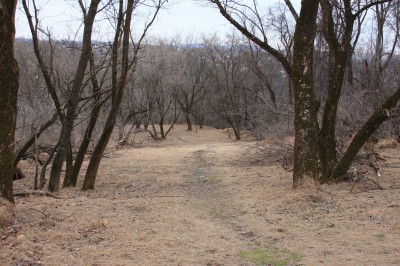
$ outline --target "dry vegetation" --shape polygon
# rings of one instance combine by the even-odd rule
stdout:
[[[400,152],[398,147],[386,146],[378,151],[385,161],[381,163],[382,177],[378,180],[374,177],[372,168],[358,183],[350,182],[319,186],[311,185],[308,189],[292,191],[292,173],[281,167],[279,159],[284,155],[286,146],[270,141],[263,152],[271,157],[263,161],[255,160],[249,154],[259,154],[251,137],[239,142],[228,138],[226,131],[205,128],[197,132],[186,132],[184,126],[176,126],[166,141],[139,141],[140,137],[136,135],[134,146],[111,150],[102,161],[95,191],[83,192],[76,188],[62,190],[60,195],[63,199],[35,195],[16,198],[16,210],[13,223],[4,214],[9,206],[0,205],[1,224],[0,265],[282,265],[400,265]],[[29,191],[33,185],[34,164],[24,162],[28,178],[14,182],[15,192]],[[379,183],[384,189],[380,190],[372,180]]]

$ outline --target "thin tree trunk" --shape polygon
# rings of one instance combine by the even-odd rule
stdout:
[[[190,118],[190,114],[185,114],[185,116],[187,124],[187,131],[192,131],[192,123]]]
[[[348,53],[347,66],[347,82],[350,87],[353,88],[354,84],[354,80],[353,65],[353,53],[352,48],[350,48]]]
[[[164,139],[166,138],[164,130],[164,118],[161,114],[161,117],[159,121],[159,126],[160,130],[161,138]]]
[[[124,138],[124,130],[125,126],[124,126],[122,121],[120,121],[117,126],[118,128],[118,141],[122,141]]]
[[[154,121],[151,121],[151,125],[153,130],[153,134],[155,139],[159,139],[156,127],[155,126]]]
[[[263,72],[260,68],[257,63],[253,63],[252,66],[251,65],[253,71],[256,75],[261,81],[262,83],[267,89],[269,93],[271,101],[275,110],[277,110],[277,106],[275,93],[272,88],[272,87],[268,78]],[[291,87],[290,85],[289,88],[289,98],[292,103],[292,96],[293,98],[292,91]],[[292,83],[290,82],[289,82],[289,85]]]
[[[84,134],[84,138],[83,139],[76,157],[72,171],[68,178],[64,178],[63,187],[76,186],[78,178],[79,173],[81,168],[88,148],[97,122],[98,116],[102,107],[100,89],[96,76],[95,65],[93,55],[93,53],[90,60],[91,78],[94,98],[93,101],[93,107],[88,125]]]
[[[176,102],[175,100],[174,109],[174,118],[171,124],[165,133],[165,139],[166,137],[173,128],[175,124],[178,120],[180,116],[181,112],[181,110],[180,108],[178,113],[178,111]]]
[[[116,108],[111,109],[111,113],[115,113],[114,115],[110,115],[107,120],[104,129],[98,142],[93,151],[88,167],[84,180],[82,190],[94,189],[95,182],[97,174],[101,159],[110,138],[113,131],[116,119],[116,114],[118,110],[115,110]]]
[[[43,189],[43,188],[45,184],[45,178],[47,166],[48,166],[50,162],[53,158],[56,151],[57,150],[60,143],[60,139],[55,146],[53,148],[47,159],[42,166],[42,168],[40,172],[40,176],[39,189]]]
[[[235,127],[233,127],[234,132],[235,136],[235,139],[239,141],[240,139],[241,141],[240,129]]]
[[[346,66],[347,52],[340,52],[335,58],[335,62],[332,70],[329,76],[328,95],[324,110],[322,123],[319,135],[319,151],[322,173],[322,181],[328,178],[337,162],[336,143],[336,131],[337,111],[342,89]]]
[[[119,39],[124,17],[123,13],[123,1],[120,0],[118,23],[113,46],[112,58],[113,64],[113,79],[112,106],[103,131],[99,140],[94,150],[86,173],[82,190],[94,189],[95,181],[102,156],[110,138],[116,122],[116,118],[126,85],[129,68],[129,50],[130,28],[134,4],[134,0],[129,0],[127,5],[125,21],[122,40],[122,58],[121,60],[122,64],[120,77],[117,83],[116,77],[117,71],[116,73],[118,58]]]
[[[75,119],[77,105],[78,105],[80,93],[85,73],[86,73],[86,68],[91,56],[91,39],[94,21],[97,11],[98,6],[101,0],[92,0],[90,5],[88,14],[85,16],[84,23],[85,24],[84,28],[82,50],[79,62],[72,87],[69,98],[67,102],[67,111],[62,128],[60,136],[60,145],[55,157],[53,163],[50,175],[49,185],[48,187],[49,191],[55,192],[59,191],[60,180],[62,167],[70,141]]]
[[[71,180],[71,176],[73,167],[73,155],[72,144],[70,141],[69,144],[67,148],[66,155],[66,167],[64,181],[67,180]]]
[[[0,132],[0,197],[4,198],[10,202],[14,202],[13,195],[13,186],[12,179],[14,170],[13,166],[16,118],[17,112],[17,98],[19,86],[19,73],[18,64],[15,58],[14,53],[15,23],[15,13],[17,1],[10,1],[0,0],[0,93],[0,119],[1,123]]]

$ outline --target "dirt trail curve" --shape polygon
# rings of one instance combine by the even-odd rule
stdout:
[[[355,189],[355,193],[348,193],[352,184],[348,183],[295,192],[291,190],[291,174],[277,165],[265,165],[250,163],[247,159],[248,147],[255,144],[248,142],[238,142],[228,139],[224,131],[207,128],[197,132],[186,132],[182,126],[177,126],[164,142],[145,142],[138,148],[118,150],[104,158],[95,191],[83,192],[76,188],[62,190],[65,200],[42,197],[17,198],[17,218],[13,225],[2,230],[3,235],[0,241],[0,265],[230,265],[400,265],[400,189],[399,169],[395,167],[381,169],[386,177],[380,182],[387,190],[377,190],[372,183],[359,183]],[[399,153],[397,149],[387,154],[388,165],[397,166]],[[30,189],[31,180],[16,181],[16,191]]]

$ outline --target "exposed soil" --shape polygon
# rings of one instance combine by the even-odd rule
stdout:
[[[312,185],[308,188],[296,191],[291,190],[291,172],[281,167],[279,161],[285,153],[283,146],[270,141],[264,151],[269,157],[263,158],[255,147],[256,143],[248,136],[242,141],[235,141],[227,137],[226,131],[205,128],[196,132],[186,132],[184,126],[176,126],[165,141],[148,141],[144,135],[135,137],[135,146],[120,149],[112,148],[103,160],[94,191],[84,192],[80,190],[81,183],[75,188],[63,189],[59,195],[62,199],[36,195],[16,198],[16,214],[13,224],[0,230],[0,265],[226,265],[400,265],[400,148],[378,150],[385,161],[380,162],[382,175],[379,179],[375,178],[372,169],[362,181],[319,186]],[[25,166],[28,178],[14,182],[16,192],[28,191],[32,189],[34,169],[31,164]]]

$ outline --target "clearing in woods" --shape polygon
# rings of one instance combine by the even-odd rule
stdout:
[[[0,265],[323,265],[400,265],[400,148],[378,150],[386,161],[381,163],[382,177],[377,181],[385,190],[380,190],[375,183],[368,179],[364,179],[355,185],[351,194],[352,182],[311,187],[297,191],[292,190],[291,172],[284,170],[276,160],[281,158],[284,152],[271,142],[268,152],[272,157],[262,160],[254,148],[255,144],[250,139],[238,142],[228,138],[225,131],[207,128],[194,132],[186,132],[184,126],[177,125],[165,141],[144,141],[135,147],[119,149],[112,148],[102,162],[94,191],[80,192],[81,182],[77,188],[62,189],[60,196],[65,199],[38,196],[16,197],[16,216],[13,225],[1,229]],[[31,190],[33,183],[34,165],[25,162],[25,170],[30,177],[14,182],[16,192]],[[373,177],[372,170],[367,176]]]

